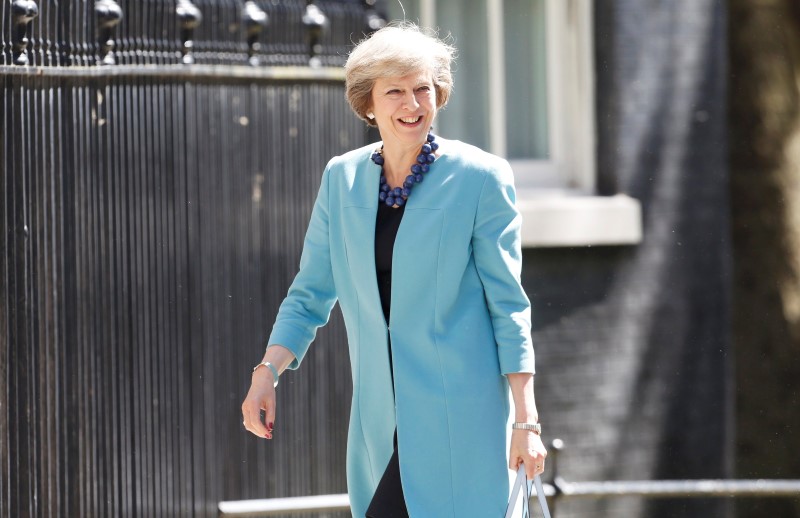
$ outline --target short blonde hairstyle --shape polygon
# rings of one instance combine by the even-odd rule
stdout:
[[[431,31],[426,31],[411,22],[390,23],[358,43],[349,56],[345,66],[345,79],[346,97],[355,114],[370,125],[375,126],[375,121],[365,117],[372,103],[371,93],[375,82],[380,77],[403,76],[422,70],[431,70],[436,95],[437,109],[443,108],[447,103],[453,87],[451,64],[455,56],[455,48],[441,40]]]

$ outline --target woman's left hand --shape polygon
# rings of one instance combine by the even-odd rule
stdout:
[[[527,476],[528,479],[533,479],[535,475],[541,474],[544,470],[547,453],[542,441],[541,436],[532,431],[521,429],[514,429],[512,433],[511,443],[509,457],[509,468],[515,471],[519,469],[520,463],[524,463]]]

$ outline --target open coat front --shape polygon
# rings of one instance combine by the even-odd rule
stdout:
[[[374,239],[380,170],[369,158],[376,144],[333,158],[326,167],[306,235],[299,271],[279,312],[268,344],[280,344],[293,351],[297,359],[289,368],[297,368],[320,326],[326,323],[333,305],[338,298],[346,324],[353,379],[353,395],[349,429],[347,462],[348,488],[354,517],[363,517],[393,451],[393,433],[397,426],[402,486],[411,518],[490,518],[503,515],[509,492],[508,448],[510,399],[507,380],[502,374],[534,371],[534,353],[530,340],[530,304],[519,282],[521,265],[520,226],[510,167],[505,161],[466,144],[438,139],[444,152],[410,195],[394,246],[390,321],[388,328],[382,313],[375,272]],[[394,371],[394,392],[386,341],[390,333]]]

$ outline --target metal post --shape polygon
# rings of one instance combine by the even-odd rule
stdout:
[[[557,503],[562,493],[561,484],[563,480],[558,471],[558,461],[560,454],[564,447],[564,442],[560,439],[556,438],[551,442],[550,449],[548,454],[549,464],[551,468],[550,472],[551,476],[549,482],[555,490],[554,494],[549,500],[549,504],[552,516],[556,517]]]

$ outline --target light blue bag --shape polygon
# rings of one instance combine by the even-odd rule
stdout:
[[[516,503],[521,489],[524,487],[522,507],[522,518],[530,518],[528,502],[530,497],[531,487],[531,482],[527,478],[524,465],[522,463],[518,470],[516,480],[514,484],[506,511],[505,518],[511,518],[516,507]],[[543,487],[540,476],[538,475],[534,477],[533,483],[535,484],[537,496],[544,518],[551,518]]]

